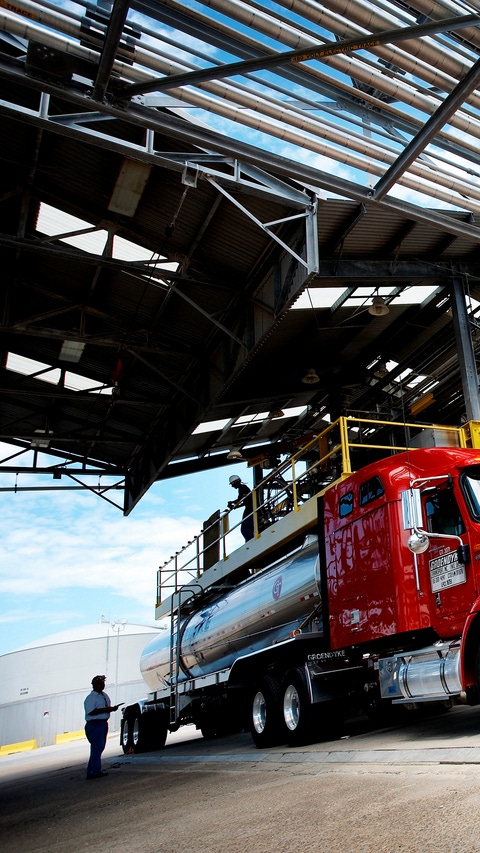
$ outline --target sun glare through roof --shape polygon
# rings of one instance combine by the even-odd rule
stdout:
[[[421,304],[437,290],[437,286],[414,285],[406,288],[397,294],[391,285],[376,288],[363,286],[355,287],[354,291],[348,295],[348,290],[341,287],[317,288],[307,288],[299,297],[291,309],[315,309],[330,308],[344,296],[348,297],[342,303],[342,307],[360,307],[367,304],[374,294],[387,298],[390,306],[403,305]]]
[[[37,222],[37,229],[40,233],[54,237],[77,248],[90,253],[99,255],[103,253],[109,235],[105,229],[98,229],[93,224],[71,215],[45,203],[41,202]],[[152,257],[152,252],[141,246],[114,234],[113,241],[112,257],[117,260],[134,261],[148,260]]]
[[[16,373],[53,384],[59,384],[62,377],[62,371],[48,364],[44,363],[10,352],[7,356],[6,369]],[[107,393],[111,394],[111,386],[105,386],[88,377],[69,371],[64,371],[63,378],[63,384],[65,388],[76,391],[84,391],[96,393]]]
[[[222,420],[211,421],[202,423],[194,430],[193,434],[199,434],[217,431],[224,429],[230,423],[232,419],[220,419]],[[232,428],[269,419],[269,411],[264,412],[242,415],[234,420],[231,424]],[[284,408],[282,418],[297,417],[304,413],[306,406]]]

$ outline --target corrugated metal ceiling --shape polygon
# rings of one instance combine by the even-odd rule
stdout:
[[[146,0],[54,3],[18,0],[14,9],[0,9],[0,145],[3,175],[0,208],[3,297],[0,437],[26,452],[48,440],[48,456],[36,456],[31,468],[63,475],[103,473],[126,482],[124,511],[129,512],[154,479],[224,463],[231,446],[241,446],[246,459],[260,443],[281,444],[320,428],[325,417],[358,410],[389,415],[401,406],[405,412],[434,381],[434,399],[423,417],[445,424],[465,417],[471,403],[462,382],[450,307],[452,280],[460,278],[467,299],[473,345],[477,351],[478,249],[480,101],[477,92],[480,37],[476,4],[388,0],[329,2],[328,8],[306,2],[150,2]],[[38,228],[40,204],[71,214],[109,237],[102,256],[83,251]],[[345,298],[327,307],[289,310],[299,294],[339,287]],[[119,236],[139,245],[148,252],[148,261],[116,260],[111,250]],[[12,369],[12,354],[59,370],[54,385],[26,361],[25,373]],[[115,212],[110,204],[123,167],[128,171],[126,212]],[[376,318],[367,311],[377,287],[386,295],[390,313]],[[430,298],[400,303],[399,295],[417,285],[431,286]],[[66,362],[61,354],[64,340],[84,345],[79,362]],[[289,418],[255,418],[277,407],[296,410]],[[379,359],[396,367],[381,381],[373,376]],[[415,388],[391,376],[407,370],[419,378]],[[197,426],[219,420],[227,427],[198,433]],[[344,300],[366,286],[368,295],[354,305]],[[319,376],[316,385],[301,382],[309,367]],[[73,373],[87,379],[92,385],[76,391]]]

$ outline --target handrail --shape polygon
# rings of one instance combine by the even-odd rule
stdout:
[[[438,434],[446,433],[449,442],[459,447],[480,447],[480,422],[472,421],[459,427],[431,424],[407,423],[349,416],[342,416],[313,437],[262,479],[252,490],[254,527],[254,538],[260,538],[264,530],[285,515],[297,511],[308,498],[321,494],[334,484],[352,473],[352,451],[385,451],[385,455],[419,447],[417,439],[428,430]],[[205,555],[207,548],[217,547],[219,560],[226,561],[230,553],[239,547],[241,520],[230,527],[230,511],[226,509],[212,527],[205,529],[160,567],[157,574],[157,607],[169,595],[177,592],[183,586],[199,578],[205,569]],[[385,433],[388,441],[372,443],[371,439],[380,432]],[[202,546],[206,532],[215,534],[214,538],[208,537],[208,546]],[[401,430],[405,443],[399,443],[395,430]]]

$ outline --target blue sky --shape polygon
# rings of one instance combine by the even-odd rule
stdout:
[[[100,498],[87,491],[0,492],[0,655],[55,632],[98,622],[101,617],[141,624],[155,624],[156,573],[159,566],[194,535],[200,532],[203,521],[216,509],[223,510],[234,495],[228,483],[229,474],[235,471],[251,486],[252,477],[245,463],[155,483],[128,517]],[[46,484],[46,480],[23,475],[21,485]],[[12,483],[12,476],[1,475],[0,489]],[[235,513],[234,522],[240,521],[240,513]]]

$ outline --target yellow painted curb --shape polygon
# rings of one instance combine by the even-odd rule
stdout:
[[[32,750],[37,749],[37,743],[35,739],[32,740],[9,744],[0,746],[0,755],[5,755],[28,751]]]
[[[59,734],[55,735],[55,745],[60,744],[67,743],[74,740],[85,739],[85,732],[84,729],[72,732],[66,732]]]

